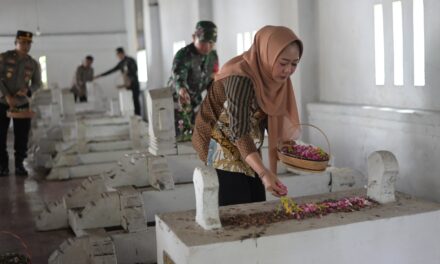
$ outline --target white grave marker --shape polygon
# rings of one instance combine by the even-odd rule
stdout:
[[[394,155],[390,152],[386,151],[376,151],[371,154],[368,158],[368,186],[367,195],[372,199],[380,203],[387,203],[395,201],[395,184],[398,173],[398,164],[397,160]]]

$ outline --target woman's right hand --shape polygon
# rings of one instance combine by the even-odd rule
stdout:
[[[265,188],[268,192],[271,192],[273,196],[279,197],[287,195],[288,191],[286,186],[281,182],[275,174],[268,170],[266,170],[264,174],[259,176],[261,179]]]

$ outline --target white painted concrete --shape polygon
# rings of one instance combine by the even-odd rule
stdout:
[[[49,174],[46,179],[51,180],[66,180],[72,178],[79,178],[91,176],[98,175],[104,171],[110,171],[114,166],[114,162],[109,162],[107,163],[91,164],[75,166],[71,167],[65,167],[53,168]]]
[[[90,202],[99,199],[101,194],[118,187],[129,186],[133,186],[140,187],[149,185],[148,174],[148,154],[135,152],[135,153],[126,154],[119,160],[117,164],[114,164],[111,170],[107,172],[102,172],[100,175],[88,177],[78,186],[68,192],[58,201],[48,203],[45,209],[37,217],[35,221],[38,230],[50,230],[68,227],[68,210],[72,208],[84,207]]]
[[[440,62],[440,55],[436,50],[440,41],[439,27],[440,19],[435,10],[440,10],[440,2],[433,0],[424,0],[425,53],[426,87],[414,87],[413,74],[413,34],[412,7],[413,1],[402,1],[403,5],[404,79],[404,86],[393,86],[393,66],[392,1],[384,1],[385,59],[385,86],[375,86],[374,59],[374,40],[373,5],[379,2],[373,0],[363,1],[335,0],[337,1],[316,1],[316,8],[314,12],[317,25],[318,42],[319,70],[314,73],[319,82],[319,96],[321,101],[353,104],[374,105],[431,110],[440,110],[440,104],[437,99],[440,95],[438,87],[440,80],[438,69]]]
[[[395,201],[395,181],[396,183],[399,168],[398,167],[398,163],[395,157],[391,152],[385,151],[378,151],[372,153],[368,158],[368,182],[367,193],[368,197],[380,203],[386,203]]]
[[[192,182],[192,173],[195,167],[203,165],[192,155],[170,156],[166,157],[160,156],[154,156],[146,152],[140,152],[136,151],[122,155],[117,164],[111,163],[111,168],[107,171],[102,172],[98,175],[88,177],[78,186],[68,192],[58,201],[48,203],[45,209],[37,217],[35,221],[38,230],[50,230],[68,227],[68,210],[72,208],[83,208],[89,203],[101,198],[101,194],[125,186],[145,187],[150,185],[158,190],[168,190],[174,188],[174,182],[179,183],[188,183]],[[72,167],[61,169],[54,168],[52,174],[58,173],[58,177],[70,177],[74,179],[77,167]],[[193,200],[184,199],[184,202],[188,204],[194,204]],[[193,194],[192,187],[185,191],[192,195]],[[91,168],[101,167],[102,164],[95,165]],[[91,172],[89,167],[87,172]],[[322,184],[326,187],[326,182]]]
[[[292,263],[296,261],[313,264],[320,263],[350,264],[354,261],[361,264],[374,263],[401,263],[405,264],[422,263],[434,264],[440,262],[440,253],[438,249],[440,227],[437,225],[440,218],[440,205],[400,195],[398,203],[392,203],[349,213],[336,213],[317,218],[311,218],[300,221],[292,220],[260,226],[252,226],[247,228],[231,227],[208,231],[194,224],[195,212],[191,211],[156,215],[157,255],[159,264],[165,263],[163,255],[168,255],[174,263],[280,263]],[[249,213],[273,209],[277,203],[256,203],[222,208],[219,214]],[[339,197],[351,196],[360,192],[351,191],[343,193],[306,197],[296,201],[300,202],[322,200]]]
[[[213,0],[213,18],[218,27],[218,37],[217,44],[219,57],[222,64],[237,55],[236,38],[237,33],[252,32],[266,25],[282,25],[290,27],[294,26],[294,18],[297,12],[297,1],[290,1],[276,0],[272,1],[262,0],[244,0],[240,1],[228,0]]]
[[[90,261],[88,251],[87,251],[89,239],[87,238],[80,239],[74,238],[69,238],[62,243],[49,257],[48,262],[50,264],[66,264],[87,263]]]
[[[206,230],[210,230],[222,227],[221,226],[219,215],[219,204],[218,199],[219,183],[218,179],[217,174],[214,168],[205,166],[195,168],[194,173],[193,179],[196,199],[196,221],[200,226]]]
[[[403,109],[372,107],[365,107],[356,105],[322,104],[308,104],[310,122],[321,128],[328,136],[332,146],[332,153],[335,158],[335,166],[342,167],[350,167],[358,170],[366,174],[366,162],[368,155],[379,149],[391,151],[399,161],[399,174],[396,185],[396,190],[435,201],[440,201],[440,180],[439,176],[440,166],[440,153],[438,149],[440,142],[440,116],[438,112],[416,110],[410,111]],[[312,142],[320,146],[324,146],[324,139],[319,134],[310,134]]]
[[[120,230],[116,231],[106,231],[103,229],[97,229],[87,230],[87,236],[68,239],[57,249],[52,253],[49,259],[49,264],[66,264],[89,263],[120,263],[124,264],[133,263],[145,263],[149,264],[156,263],[156,241],[154,228],[143,231],[128,233]],[[111,260],[116,262],[98,262],[99,259],[93,254],[92,247],[96,240],[100,240],[106,242],[111,242],[110,246],[113,246],[114,250],[111,255],[116,258]]]
[[[155,229],[151,228],[146,231],[127,232],[127,227],[122,226],[124,219],[120,196],[114,190],[109,193],[103,194],[112,186],[116,187],[124,185],[124,178],[116,172],[112,172],[98,177],[90,177],[79,186],[67,194],[62,201],[51,204],[36,220],[38,230],[48,230],[68,227],[68,208],[89,207],[89,210],[75,209],[69,212],[71,226],[77,235],[84,237],[72,239],[62,250],[56,250],[57,259],[68,259],[76,254],[88,255],[88,236],[95,236],[97,231],[90,228],[99,226],[100,236],[111,237],[114,243],[117,259],[123,263],[132,263],[139,262],[139,258],[143,257],[146,263],[156,263],[156,246]],[[307,175],[281,175],[280,177],[289,190],[289,195],[296,197],[307,195],[327,193],[336,190],[349,190],[362,187],[366,184],[365,177],[357,172],[349,169],[331,168],[326,172]],[[178,184],[174,190],[164,191],[158,191],[151,188],[137,188],[138,193],[142,193],[145,212],[146,221],[154,221],[154,214],[195,208],[194,188],[192,184]],[[121,227],[118,232],[104,232],[103,227]],[[267,198],[270,202],[279,199],[267,193]],[[131,176],[130,166],[124,165],[127,174]],[[142,183],[131,180],[131,184],[142,186]],[[79,252],[78,244],[85,245]],[[138,162],[136,168],[143,166]],[[111,218],[106,217],[110,212]],[[181,175],[179,179],[185,179]],[[125,185],[130,184],[125,181]],[[101,221],[101,217],[106,218]],[[92,206],[96,209],[91,210]]]
[[[68,212],[69,224],[78,236],[83,235],[86,229],[120,226],[122,222],[122,210],[120,204],[120,197],[117,191],[121,187],[117,187],[112,190],[96,195],[93,193],[88,194],[92,199],[87,201],[86,196],[82,199],[76,195],[77,198],[70,202],[69,196],[64,199],[69,204],[73,202],[77,206]],[[350,174],[353,178],[347,180],[332,181],[342,173],[332,172],[317,173],[308,175],[295,175],[289,174],[281,175],[280,178],[287,187],[289,191],[289,196],[296,197],[307,195],[312,195],[332,192],[333,189],[342,190],[351,190],[356,188],[360,188],[366,185],[366,179],[359,173],[345,169],[345,177]],[[192,182],[184,184],[176,184],[174,189],[158,191],[150,187],[139,188],[135,189],[142,195],[145,218],[147,222],[152,222],[156,214],[183,210],[196,209],[195,189]],[[83,187],[92,191],[99,192],[101,187],[97,188],[93,187],[95,181],[83,183]],[[271,201],[279,199],[266,192],[267,200]],[[44,222],[40,220],[43,226]],[[82,194],[81,187],[79,190]],[[90,185],[90,189],[86,187]],[[50,222],[49,218],[46,221]],[[67,209],[72,208],[68,206]]]
[[[170,190],[175,188],[175,182],[173,176],[169,169],[170,165],[168,164],[167,159],[163,156],[153,156],[148,157],[147,164],[147,173],[149,182],[151,186],[158,190]]]
[[[0,19],[0,48],[1,52],[14,48],[14,37],[17,29],[29,30],[35,33],[39,23],[41,36],[35,38],[30,54],[37,58],[43,55],[47,56],[47,69],[49,86],[70,87],[73,77],[76,68],[87,54],[93,55],[95,59],[94,66],[96,74],[108,69],[117,63],[114,50],[118,46],[127,46],[124,19],[124,6],[122,1],[114,0],[107,1],[103,0],[93,1],[80,0],[75,2],[53,0],[30,2],[26,0],[5,0],[1,2],[2,12]],[[115,87],[119,76],[115,75],[110,77],[101,79],[98,81],[104,88],[105,97],[116,97]]]
[[[168,166],[172,176],[173,176],[175,182],[183,183],[192,182],[192,178],[193,172],[195,167],[199,166],[203,166],[203,164],[200,160],[196,154],[187,154],[183,155],[169,155],[164,157],[167,161]],[[176,144],[179,145],[180,143]]]
[[[177,154],[177,150],[175,134],[174,113],[174,106],[171,89],[167,87],[147,91],[147,102],[149,126],[148,130],[149,138],[149,152],[155,155],[170,155]]]
[[[118,151],[95,152],[89,153],[71,154],[67,154],[59,153],[55,158],[53,168],[68,167],[72,167],[82,165],[100,163],[116,162],[118,159],[128,152],[125,150],[116,150]]]
[[[194,33],[196,24],[199,19],[198,4],[198,0],[186,0],[182,1],[166,0],[158,0],[159,6],[159,13],[161,33],[160,34],[161,39],[163,68],[162,69],[163,79],[164,83],[161,85],[165,85],[171,73],[172,61],[174,56],[173,51],[173,42],[184,40],[188,44],[192,42],[192,34]]]
[[[306,108],[306,104],[318,100],[318,89],[319,79],[316,78],[318,62],[317,45],[318,40],[316,20],[317,15],[316,10],[316,0],[303,1],[291,0],[275,0],[271,1],[263,0],[246,0],[242,1],[226,0],[213,0],[213,19],[218,27],[218,36],[217,49],[221,65],[233,57],[237,55],[237,33],[252,32],[266,25],[279,25],[288,27],[294,31],[303,42],[304,46],[304,53],[298,68],[292,77],[293,84],[301,121],[307,121]]]
[[[144,0],[144,28],[145,44],[147,51],[147,70],[148,76],[147,89],[153,89],[162,87],[166,84],[167,76],[164,76],[163,69],[161,31],[160,18],[159,5],[152,3],[151,5],[150,2],[156,2],[154,1]]]

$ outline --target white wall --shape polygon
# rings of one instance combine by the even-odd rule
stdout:
[[[306,121],[305,106],[308,102],[316,101],[318,88],[316,81],[316,74],[310,73],[316,69],[316,56],[312,48],[315,44],[316,34],[313,21],[314,0],[303,1],[291,0],[243,0],[239,1],[229,0],[159,0],[161,37],[162,43],[163,83],[165,84],[170,75],[173,57],[172,46],[175,41],[185,40],[187,44],[192,41],[191,36],[194,31],[194,27],[197,21],[203,19],[212,20],[218,27],[217,51],[221,65],[236,55],[236,34],[257,30],[266,25],[284,25],[295,31],[304,42],[306,52],[298,70],[292,78],[302,119]],[[308,84],[305,90],[301,82],[304,71],[304,81]]]
[[[350,167],[362,171],[366,176],[367,172],[367,158],[373,151],[382,150],[392,151],[399,162],[399,173],[396,184],[397,190],[417,196],[440,202],[440,153],[439,149],[440,143],[440,113],[430,111],[410,111],[406,110],[380,107],[364,107],[356,105],[348,105],[315,103],[308,106],[311,122],[321,128],[329,138],[332,154],[335,159],[335,165],[339,167]],[[314,132],[311,136],[311,141],[327,149],[323,136]]]
[[[306,108],[307,103],[316,101],[318,97],[317,58],[316,49],[317,38],[315,18],[314,14],[315,10],[315,0],[300,1],[294,0],[244,0],[240,1],[228,0],[213,0],[214,20],[217,24],[219,33],[217,48],[221,64],[237,55],[236,48],[236,33],[250,32],[257,30],[266,25],[281,25],[291,28],[303,42],[304,46],[304,53],[298,68],[292,78],[301,121],[307,122]]]
[[[283,19],[282,15],[284,10],[282,4],[286,1],[274,0],[243,0],[239,1],[229,0],[213,0],[214,20],[218,27],[218,33],[217,48],[220,61],[222,64],[237,55],[236,40],[237,33],[250,32],[257,30],[266,25],[283,25]],[[292,9],[291,13],[296,14],[296,10]]]
[[[317,1],[316,18],[318,24],[319,36],[318,50],[319,56],[319,67],[320,97],[321,101],[392,106],[396,107],[440,110],[440,101],[436,100],[440,95],[438,87],[440,80],[439,70],[440,62],[440,54],[436,50],[440,44],[440,18],[436,13],[440,8],[440,2],[435,0],[425,0],[426,83],[426,87],[413,87],[413,80],[412,7],[412,0],[403,0],[404,44],[404,79],[405,85],[398,87],[393,85],[392,20],[391,0],[380,1],[384,6],[386,69],[385,86],[375,86],[374,62],[373,5],[378,2],[374,0],[357,1],[339,0],[333,1]]]
[[[319,79],[317,77],[319,61],[318,55],[316,52],[320,35],[317,34],[317,23],[315,13],[317,0],[309,0],[307,1],[298,1],[298,28],[299,34],[304,46],[304,52],[299,65],[298,89],[296,89],[297,97],[299,102],[298,106],[300,113],[301,123],[309,123],[306,107],[308,103],[315,102],[319,99]],[[307,141],[307,134],[305,133],[303,139]]]
[[[186,44],[192,43],[192,34],[194,33],[196,24],[199,20],[199,4],[198,0],[159,0],[160,27],[161,27],[162,52],[163,70],[163,79],[165,85],[171,73],[172,61],[174,56],[173,51],[173,43],[177,41],[185,40]]]
[[[95,57],[94,69],[97,74],[114,66],[117,62],[114,50],[119,46],[128,46],[125,31],[124,8],[123,2],[118,0],[96,0],[92,1],[82,0],[71,1],[63,0],[41,0],[37,1],[17,0],[2,0],[0,4],[0,51],[13,49],[15,33],[17,29],[29,30],[35,33],[38,19],[42,35],[34,38],[31,55],[36,58],[42,55],[47,55],[48,79],[49,84],[57,83],[61,87],[67,87],[71,85],[75,68],[80,64],[85,55],[90,54]],[[105,87],[106,95],[113,97],[117,95],[115,86],[118,82],[119,76],[115,75],[98,80],[99,84]]]
[[[397,87],[393,85],[392,13],[391,0],[380,1],[384,6],[386,78],[384,86],[375,86],[373,12],[373,5],[378,2],[373,0],[363,1],[335,0],[331,1],[316,1],[314,9],[317,35],[317,46],[316,50],[318,67],[315,72],[319,91],[319,101],[324,102],[331,102],[331,105],[319,104],[309,105],[308,112],[310,121],[325,131],[331,142],[336,166],[347,166],[366,172],[366,159],[372,151],[384,149],[395,153],[400,164],[400,172],[397,186],[399,190],[418,196],[440,201],[440,191],[439,165],[440,155],[437,147],[440,142],[439,91],[440,77],[440,55],[436,50],[440,43],[440,19],[436,12],[440,9],[440,2],[435,0],[424,0],[425,8],[425,33],[426,85],[422,87],[413,87],[413,57],[412,0],[403,0],[404,46],[404,86]],[[313,133],[311,137],[312,142],[325,146],[321,136]],[[368,109],[368,105],[387,107]],[[422,109],[413,111],[410,109]]]

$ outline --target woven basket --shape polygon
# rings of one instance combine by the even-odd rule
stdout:
[[[329,160],[323,161],[314,161],[297,158],[283,154],[280,152],[277,154],[279,155],[279,159],[284,163],[289,166],[310,170],[317,171],[321,171],[325,170],[328,165]]]
[[[33,118],[36,114],[36,113],[30,109],[27,109],[23,111],[7,111],[7,117],[10,118],[18,118],[18,119]]]
[[[9,237],[12,237],[18,241],[21,245],[22,249],[21,249],[17,252],[12,252],[0,253],[0,263],[10,263],[25,264],[29,264],[32,262],[31,259],[31,255],[28,247],[22,238],[14,233],[9,231],[4,230],[0,230],[0,236],[2,236],[2,238],[6,238],[2,235],[5,235]],[[4,249],[3,247],[0,249]]]
[[[280,161],[289,166],[301,169],[304,169],[312,171],[324,171],[327,167],[330,159],[331,154],[330,145],[328,138],[324,132],[316,126],[309,124],[297,124],[303,126],[309,126],[314,128],[318,130],[325,138],[327,142],[329,151],[328,156],[329,154],[329,159],[321,161],[314,161],[301,158],[286,154],[282,153],[280,150],[282,146],[287,145],[291,145],[292,141],[286,141],[281,143],[278,148],[278,157]]]

